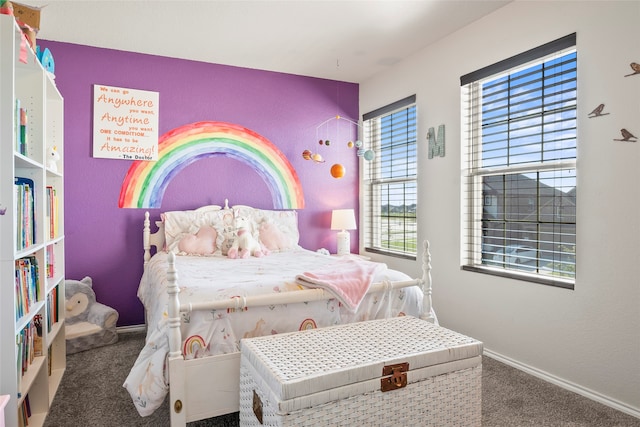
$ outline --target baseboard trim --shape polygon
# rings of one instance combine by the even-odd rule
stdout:
[[[143,325],[136,325],[124,326],[116,327],[116,332],[120,334],[121,333],[143,332],[147,331],[146,330],[146,325],[142,324]]]
[[[522,371],[548,382],[573,392],[627,414],[640,419],[640,409],[632,407],[624,403],[611,398],[589,389],[565,380],[548,373],[492,351],[490,349],[484,348],[484,355]]]

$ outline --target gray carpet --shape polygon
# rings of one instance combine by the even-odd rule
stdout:
[[[105,426],[110,427],[149,426],[160,427],[169,425],[168,401],[151,416],[143,418],[138,415],[127,392],[122,385],[144,342],[144,332],[120,333],[118,343],[67,356],[67,368],[60,387],[54,399],[51,410],[43,427]],[[531,376],[487,357],[483,357],[482,425],[486,427],[529,426],[597,426],[640,427],[640,420]],[[239,425],[237,413],[226,416],[190,423],[188,427],[219,427]]]

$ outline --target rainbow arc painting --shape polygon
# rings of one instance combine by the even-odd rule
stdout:
[[[119,198],[119,208],[160,208],[164,193],[169,183],[178,173],[191,164],[203,158],[214,156],[224,156],[241,161],[253,168],[268,186],[272,195],[274,209],[300,209],[304,207],[303,191],[297,173],[283,153],[269,140],[255,132],[238,125],[224,122],[207,121],[189,124],[173,129],[160,137],[158,145],[158,161],[134,161],[128,171],[123,181]]]

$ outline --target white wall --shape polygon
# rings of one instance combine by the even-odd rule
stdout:
[[[494,356],[631,414],[640,417],[640,143],[614,142],[623,127],[640,137],[640,76],[622,77],[632,72],[630,62],[640,63],[640,1],[516,1],[434,44],[405,61],[360,85],[360,111],[364,113],[415,93],[418,105],[419,159],[419,239],[430,239],[433,258],[434,303],[441,325],[480,339]],[[577,280],[573,291],[460,270],[461,161],[460,138],[460,76],[573,32],[577,33],[578,65],[578,93]],[[446,125],[446,157],[428,159],[426,134],[429,127],[437,128],[441,123]],[[419,274],[419,263],[388,258],[374,257],[411,274]],[[610,115],[595,119],[586,117],[599,103],[605,103]]]

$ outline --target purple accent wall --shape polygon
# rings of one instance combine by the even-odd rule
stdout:
[[[159,92],[159,135],[188,123],[212,120],[238,124],[261,134],[279,147],[297,171],[305,195],[305,208],[299,211],[300,245],[312,250],[323,247],[336,252],[335,231],[330,230],[330,211],[335,208],[358,208],[358,164],[355,149],[347,148],[346,141],[357,138],[357,129],[344,120],[334,121],[319,130],[333,139],[329,147],[319,145],[316,127],[328,118],[338,115],[354,120],[358,118],[358,84],[118,51],[57,42],[39,41],[40,46],[50,48],[55,60],[57,86],[65,100],[65,145],[64,149],[66,278],[79,280],[86,276],[92,277],[98,301],[115,308],[120,313],[119,326],[144,324],[143,308],[136,295],[138,284],[142,274],[142,225],[145,209],[119,209],[118,198],[124,177],[132,161],[92,158],[93,85],[98,84]],[[149,209],[152,219],[158,219],[161,211],[191,209],[207,204],[223,204],[226,197],[231,204],[245,204],[266,209],[273,209],[271,194],[267,186],[253,170],[241,161],[215,155],[190,165],[172,180],[164,194],[161,209]],[[343,179],[332,179],[329,170],[333,163],[342,163],[348,172]],[[317,163],[303,159],[301,154],[306,149],[321,153],[327,162]],[[352,251],[358,247],[357,233],[352,232]]]

